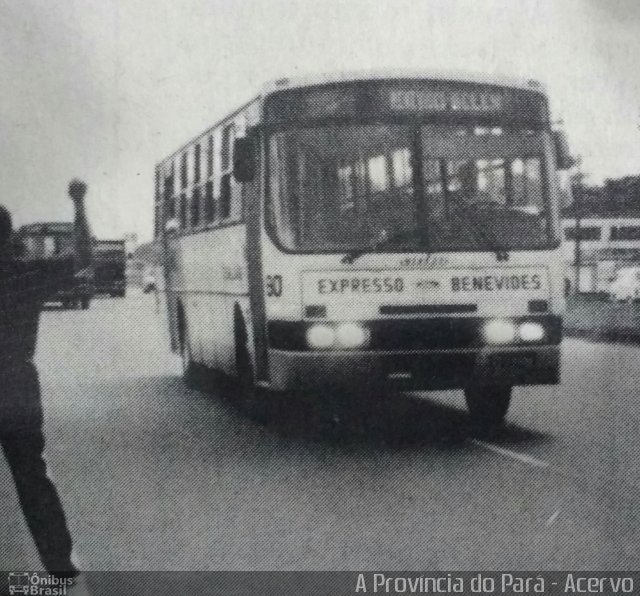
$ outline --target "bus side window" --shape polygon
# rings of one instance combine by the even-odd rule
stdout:
[[[223,173],[231,168],[231,161],[232,150],[235,134],[234,125],[233,123],[224,127],[222,131],[221,163],[221,166]]]
[[[164,225],[166,226],[167,223],[175,218],[176,212],[175,203],[176,199],[172,197],[166,197],[164,200]]]
[[[191,202],[191,225],[192,229],[199,227],[200,223],[200,204],[201,200],[200,193],[200,188],[196,187],[193,191]]]
[[[205,186],[204,207],[204,216],[205,224],[209,224],[213,222],[215,218],[215,202],[213,194],[213,181],[208,181]]]
[[[194,164],[193,162],[194,170],[194,177],[193,179],[194,183],[199,183],[201,176],[201,146],[199,143],[194,146]]]
[[[207,143],[207,177],[209,178],[213,176],[214,164],[214,142],[213,135],[209,135]]]
[[[219,203],[220,209],[220,219],[225,220],[231,216],[231,173],[226,173],[221,178],[220,199]]]
[[[220,188],[219,211],[219,216],[221,220],[229,220],[235,213],[232,212],[232,200],[235,193],[233,188],[234,184],[232,180],[232,150],[235,133],[234,124],[230,123],[222,129],[220,153]]]
[[[186,151],[181,155],[180,172],[180,178],[181,188],[185,188],[188,184],[188,156]]]
[[[180,229],[184,231],[187,229],[187,199],[185,194],[181,194],[179,198],[179,215]]]

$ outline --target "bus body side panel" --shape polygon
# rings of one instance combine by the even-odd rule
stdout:
[[[156,168],[156,237],[162,244],[164,277],[171,344],[174,353],[180,350],[179,316],[183,312],[189,326],[190,343],[194,360],[230,373],[235,373],[234,310],[237,305],[244,314],[248,333],[251,334],[251,317],[247,283],[246,242],[246,226],[240,222],[240,204],[237,183],[232,182],[230,215],[225,220],[217,218],[212,222],[197,221],[193,230],[191,223],[179,222],[178,203],[179,199],[192,201],[196,186],[204,194],[206,184],[213,183],[217,210],[223,176],[230,173],[230,162],[225,166],[221,165],[223,131],[232,127],[226,154],[231,157],[234,137],[242,135],[246,129],[260,123],[261,101],[259,97],[243,106],[196,137],[166,158]],[[167,231],[165,226],[169,221],[178,222],[172,231]],[[199,158],[193,156],[195,146],[200,147]],[[194,171],[196,160],[200,165],[197,177]],[[250,337],[249,349],[253,352],[253,344]]]
[[[179,308],[183,310],[192,358],[197,363],[231,374],[235,374],[234,310],[237,304],[244,314],[246,320],[250,320],[249,303],[247,286],[246,245],[246,225],[234,224],[225,227],[197,232],[172,240],[176,244],[174,272],[170,294],[175,299],[176,309],[171,318],[177,317]],[[177,328],[177,318],[173,323]]]

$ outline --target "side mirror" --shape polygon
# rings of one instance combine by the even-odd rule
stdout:
[[[233,174],[236,181],[243,183],[252,181],[255,175],[254,143],[249,136],[244,138],[239,138],[234,141],[233,160]]]
[[[567,170],[574,166],[576,162],[570,152],[566,134],[562,131],[553,131],[553,140],[555,148],[556,162],[556,166],[558,170]]]
[[[177,219],[176,218],[172,218],[168,220],[167,221],[165,225],[165,233],[169,235],[170,234],[174,234],[179,228],[179,223]]]

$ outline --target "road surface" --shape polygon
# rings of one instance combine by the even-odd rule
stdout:
[[[48,311],[43,317],[38,355],[45,398],[48,461],[63,499],[80,559],[86,568],[102,570],[303,570],[424,570],[505,569],[528,570],[625,570],[640,569],[640,347],[569,339],[564,342],[562,386],[516,390],[506,430],[488,439],[474,436],[459,392],[394,396],[343,412],[338,425],[329,425],[319,406],[298,407],[265,427],[245,418],[226,397],[187,390],[181,382],[179,361],[168,352],[164,314],[155,311],[153,298],[139,294],[123,299],[94,300],[90,311]],[[0,456],[1,569],[40,569],[38,559],[20,513],[6,463]]]

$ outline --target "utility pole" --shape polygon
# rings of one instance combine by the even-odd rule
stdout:
[[[578,166],[578,170],[575,177],[575,184],[572,184],[572,191],[574,195],[575,229],[574,254],[575,276],[575,291],[578,295],[581,291],[580,280],[580,273],[582,260],[581,239],[582,241],[581,223],[583,206],[584,190],[583,181],[584,175],[581,170],[581,158],[577,156],[576,161]]]

